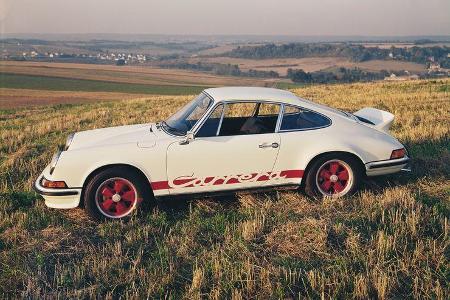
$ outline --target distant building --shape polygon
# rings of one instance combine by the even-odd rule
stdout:
[[[431,63],[430,64],[428,70],[429,74],[431,72],[437,72],[441,71],[441,67],[439,63],[433,62]]]
[[[389,77],[385,77],[384,80],[387,81],[401,81],[412,80],[416,80],[420,78],[419,76],[415,74],[411,75],[403,76],[397,76],[396,74],[391,74]]]

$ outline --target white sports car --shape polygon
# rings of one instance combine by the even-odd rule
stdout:
[[[267,88],[242,87],[208,88],[167,120],[158,123],[124,126],[78,132],[69,136],[64,149],[56,153],[51,162],[35,182],[35,190],[44,197],[47,206],[55,208],[74,208],[83,203],[88,214],[95,219],[110,218],[118,219],[130,216],[143,202],[166,196],[222,193],[243,190],[273,188],[297,188],[302,184],[307,194],[314,197],[340,197],[354,193],[364,176],[373,176],[393,173],[408,169],[409,158],[403,145],[387,133],[394,117],[390,113],[372,108],[365,108],[353,114],[340,111],[302,99],[287,91]]]

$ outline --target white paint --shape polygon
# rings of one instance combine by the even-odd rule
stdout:
[[[248,100],[271,101],[299,106],[326,115],[333,123],[329,127],[313,130],[297,131],[255,135],[220,136],[197,138],[184,145],[179,144],[186,138],[171,135],[151,124],[132,125],[85,131],[76,133],[68,150],[62,152],[54,172],[50,175],[48,166],[41,175],[50,180],[64,180],[69,188],[81,190],[87,177],[95,170],[104,166],[116,164],[124,164],[136,167],[144,173],[149,182],[169,182],[171,188],[154,190],[155,196],[174,194],[217,191],[289,184],[300,184],[301,178],[288,178],[272,170],[305,170],[309,162],[318,155],[326,152],[341,151],[354,154],[365,164],[381,161],[389,160],[392,151],[404,147],[397,140],[385,132],[371,126],[366,125],[334,109],[299,98],[287,91],[262,88],[217,88],[205,90],[214,98],[214,102]],[[80,200],[80,195],[75,196],[44,196],[48,206],[62,208],[76,207]],[[368,170],[367,175],[381,175],[400,171],[406,164],[387,168]],[[272,171],[270,181],[258,181],[250,175],[255,173],[262,177]],[[206,113],[193,128],[195,132],[214,106],[213,104]],[[226,181],[237,179],[238,183],[213,185],[213,183],[222,179]],[[279,147],[260,148],[259,144],[279,143]],[[187,184],[175,184],[176,179],[189,179]],[[213,181],[205,182],[207,177],[213,177]],[[194,187],[185,188],[188,184]]]

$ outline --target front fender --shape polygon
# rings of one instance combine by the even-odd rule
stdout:
[[[149,182],[163,180],[167,180],[166,171],[166,162],[165,151],[155,151],[155,148],[139,148],[136,143],[132,144],[127,144],[110,147],[105,146],[101,147],[86,148],[74,150],[64,151],[61,155],[59,160],[50,179],[59,180],[64,180],[69,187],[82,187],[89,175],[96,170],[104,166],[120,164],[133,166],[141,171],[147,178]]]

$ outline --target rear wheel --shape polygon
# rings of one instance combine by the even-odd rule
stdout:
[[[120,167],[114,167],[102,171],[93,177],[87,185],[84,193],[85,209],[89,216],[96,220],[109,219],[123,219],[128,218],[138,210],[143,202],[149,202],[151,199],[149,188],[145,183],[143,178],[128,168]]]
[[[329,153],[313,161],[306,178],[305,191],[310,197],[323,197],[325,196],[338,198],[341,197],[354,194],[358,189],[362,176],[362,172],[359,161],[351,156],[343,154],[337,154]]]

